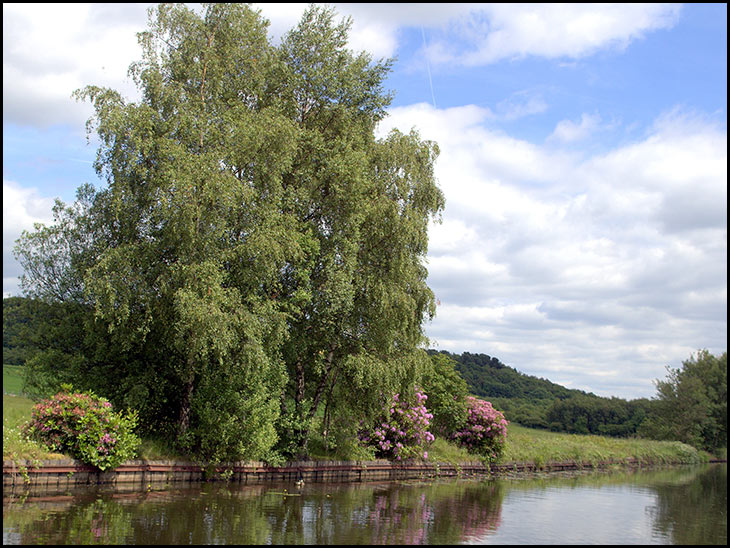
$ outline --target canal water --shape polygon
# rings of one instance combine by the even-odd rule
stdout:
[[[3,544],[354,544],[727,544],[727,464],[645,470],[536,475],[493,479],[471,479],[343,484],[263,484],[213,483],[178,486],[146,486],[141,490],[123,492],[102,487],[63,493],[36,493],[17,488],[3,491]]]

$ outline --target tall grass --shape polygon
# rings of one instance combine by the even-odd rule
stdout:
[[[592,435],[566,434],[526,428],[512,423],[508,429],[508,438],[502,462],[530,462],[541,465],[551,462],[583,462],[594,463],[617,460],[637,459],[642,463],[696,463],[709,460],[709,455],[683,443],[632,438],[616,438]]]
[[[24,379],[24,366],[8,365],[3,365],[3,390],[4,394],[13,394],[18,395],[22,394],[22,390]]]

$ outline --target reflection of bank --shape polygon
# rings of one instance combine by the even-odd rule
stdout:
[[[672,539],[674,545],[722,544],[727,544],[727,464],[723,465],[711,465],[705,468],[693,469],[680,478],[656,484],[654,488],[657,494],[657,504],[648,510],[652,515],[654,529],[664,536]]]
[[[370,528],[370,544],[453,544],[478,538],[496,530],[500,524],[503,489],[498,483],[471,481],[447,481],[443,482],[395,485],[374,494],[369,512],[362,515],[361,525]]]
[[[416,460],[391,461],[385,460],[365,461],[313,461],[291,462],[281,466],[270,466],[262,462],[239,462],[212,466],[198,463],[174,461],[129,461],[112,470],[104,472],[76,460],[48,460],[39,464],[31,462],[19,463],[5,461],[3,465],[3,487],[20,486],[24,488],[28,485],[35,487],[61,490],[81,485],[111,484],[116,485],[130,484],[140,486],[160,482],[200,482],[221,479],[238,483],[251,484],[266,482],[302,481],[306,483],[337,482],[387,481],[458,477],[489,474],[493,472],[492,467],[478,462],[461,463],[457,465]]]
[[[51,543],[60,544],[76,543],[155,544],[416,544],[421,543],[454,544],[495,529],[499,526],[502,488],[495,484],[470,480],[440,480],[436,481],[382,482],[306,485],[290,494],[291,483],[245,485],[228,483],[188,484],[183,488],[158,491],[153,489],[135,492],[121,492],[99,486],[55,496],[34,496],[6,498],[4,502],[5,529],[25,544]]]
[[[703,467],[673,467],[661,470],[619,470],[603,473],[539,474],[532,478],[476,480],[455,479],[391,482],[307,483],[298,489],[293,482],[248,484],[215,482],[149,486],[137,491],[115,489],[110,486],[89,486],[54,495],[4,490],[4,541],[28,544],[252,544],[451,544],[488,541],[510,544],[540,544],[548,537],[555,542],[587,544],[600,532],[606,544],[642,544],[655,538],[684,541],[690,544],[712,543],[726,533],[726,464],[720,470],[708,475]],[[648,527],[635,537],[635,528],[619,526],[640,518]]]

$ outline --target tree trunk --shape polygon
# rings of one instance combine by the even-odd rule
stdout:
[[[185,382],[182,391],[182,398],[180,406],[180,411],[178,421],[178,438],[183,437],[187,432],[190,425],[191,405],[194,386],[194,374],[191,366],[188,378]]]
[[[305,459],[307,455],[308,428],[304,423],[304,417],[303,404],[305,388],[305,383],[304,364],[300,358],[295,365],[295,417],[297,422],[294,431],[297,447],[296,459],[301,460]]]

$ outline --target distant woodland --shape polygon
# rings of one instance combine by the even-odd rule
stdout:
[[[456,362],[456,368],[465,380],[473,394],[490,401],[497,408],[503,411],[508,420],[530,427],[573,433],[627,436],[634,434],[649,412],[651,401],[647,398],[628,401],[617,397],[606,398],[582,391],[563,387],[548,380],[527,375],[502,363],[498,358],[487,355],[465,352],[460,355],[441,351]]]

